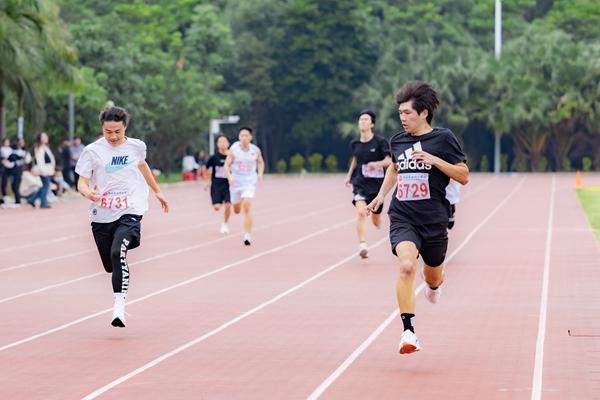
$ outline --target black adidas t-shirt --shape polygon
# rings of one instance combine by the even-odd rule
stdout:
[[[385,168],[380,168],[373,170],[368,170],[367,165],[370,162],[380,161],[390,154],[389,144],[385,138],[375,135],[367,142],[362,142],[358,139],[353,140],[350,145],[352,154],[356,160],[356,167],[353,172],[351,179],[354,192],[365,196],[378,193],[384,178],[385,172]]]
[[[416,225],[447,223],[450,205],[446,198],[446,187],[449,183],[449,177],[436,168],[411,159],[412,151],[421,150],[438,157],[451,164],[466,162],[466,158],[456,137],[451,130],[444,128],[434,128],[431,132],[418,136],[413,136],[405,132],[397,133],[390,141],[392,159],[397,168],[397,186],[389,210],[390,218],[395,221],[401,221]]]
[[[228,181],[225,173],[224,166],[227,156],[220,153],[221,152],[217,152],[210,157],[206,164],[206,168],[208,169],[212,168],[212,185],[228,186]]]

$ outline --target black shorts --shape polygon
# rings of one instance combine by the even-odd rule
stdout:
[[[425,264],[431,267],[436,267],[442,265],[445,259],[448,245],[447,227],[447,223],[420,225],[412,225],[404,221],[398,221],[390,220],[390,240],[392,248],[392,253],[396,256],[396,246],[403,241],[408,241],[414,243]]]
[[[215,204],[230,203],[230,193],[228,185],[219,185],[211,184],[211,196],[212,204],[215,205]]]
[[[141,222],[142,216],[130,214],[122,215],[118,220],[107,223],[92,222],[92,231],[103,266],[107,273],[112,273],[113,292],[118,293],[126,293],[129,286],[129,268],[127,262],[127,251],[136,248],[140,245],[141,235]]]
[[[365,194],[354,192],[353,197],[352,203],[355,207],[357,201],[365,201],[368,206],[376,197],[378,193],[373,193],[365,195]],[[375,211],[374,210],[373,214],[380,214],[382,213],[384,204],[382,203],[379,208]]]

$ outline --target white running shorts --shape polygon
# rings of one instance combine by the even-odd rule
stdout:
[[[256,189],[256,185],[252,184],[246,184],[240,186],[230,187],[230,199],[232,204],[236,204],[240,202],[244,198],[254,198]]]

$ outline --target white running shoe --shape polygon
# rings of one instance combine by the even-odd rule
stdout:
[[[421,347],[418,339],[415,334],[411,331],[407,329],[403,333],[399,345],[399,354],[409,354],[421,350]]]
[[[368,258],[368,247],[366,243],[367,242],[360,242],[359,247],[359,256],[364,259]]]
[[[225,223],[223,223],[221,224],[220,233],[225,234],[229,234],[230,232],[227,224]]]
[[[115,327],[119,327],[123,328],[126,326],[125,313],[125,304],[124,299],[115,299],[113,310],[113,315],[111,325]]]
[[[251,235],[249,233],[245,233],[244,236],[244,243],[246,246],[250,246],[251,244]]]
[[[424,294],[426,298],[429,302],[433,304],[437,304],[438,303],[441,296],[441,292],[442,290],[441,285],[436,289],[435,290],[430,288],[428,284],[425,281],[425,287]]]

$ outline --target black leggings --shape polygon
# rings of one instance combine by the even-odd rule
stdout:
[[[15,203],[20,204],[21,198],[19,190],[22,174],[22,167],[14,167],[10,169],[4,169],[2,174],[1,185],[2,196],[7,196],[7,191],[8,179],[10,178],[12,179],[11,186],[15,199]]]
[[[128,214],[122,216],[116,221],[108,223],[92,223],[92,231],[104,268],[108,273],[112,273],[112,284],[114,293],[127,293],[129,286],[129,279],[130,275],[127,260],[127,254],[128,250],[136,248],[140,245],[141,216]]]

